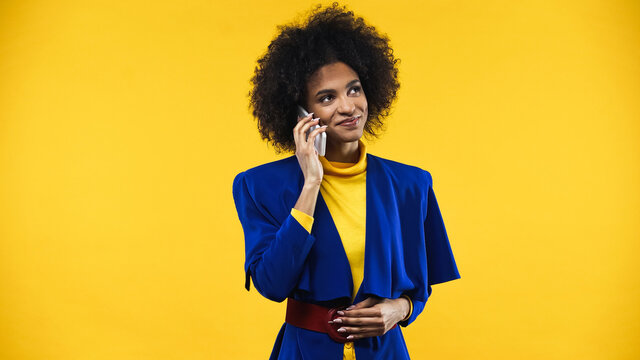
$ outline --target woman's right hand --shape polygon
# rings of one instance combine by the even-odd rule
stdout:
[[[319,186],[322,181],[323,175],[323,170],[322,165],[318,158],[318,154],[314,146],[315,137],[326,130],[326,126],[322,126],[311,132],[307,139],[306,133],[311,126],[318,124],[319,118],[312,119],[313,113],[302,118],[298,118],[298,122],[293,131],[296,148],[295,154],[297,158],[305,179],[305,184],[310,185]]]

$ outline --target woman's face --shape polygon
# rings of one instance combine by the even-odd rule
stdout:
[[[315,117],[320,117],[320,125],[327,125],[327,146],[334,146],[343,143],[356,141],[362,137],[364,127],[368,114],[367,100],[358,76],[354,70],[343,62],[335,62],[322,67],[312,74],[306,85],[306,98],[305,109],[309,112],[313,112]]]

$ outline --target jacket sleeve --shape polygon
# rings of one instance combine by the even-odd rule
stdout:
[[[257,204],[254,199],[247,183],[246,173],[240,173],[235,178],[233,184],[233,195],[235,204],[245,237],[245,270],[246,274],[245,287],[249,290],[251,276],[257,290],[265,297],[271,300],[280,302],[287,298],[295,287],[303,268],[304,263],[315,241],[314,237],[289,213],[282,223],[277,223],[265,207],[270,204]]]
[[[399,325],[405,327],[407,326],[417,319],[418,315],[420,315],[422,311],[423,311],[426,304],[426,301],[421,301],[413,298],[411,299],[412,305],[412,312],[409,318],[403,321],[398,322]],[[427,291],[428,295],[430,295],[432,290],[430,285],[427,286]]]
[[[456,264],[448,238],[441,213],[433,189],[431,175],[427,173],[427,180],[429,184],[427,198],[427,215],[424,223],[425,233],[427,269],[427,300],[432,291],[431,285],[459,279],[460,275]],[[421,301],[412,298],[413,306],[413,312],[408,320],[398,323],[402,326],[406,326],[413,322],[424,309],[426,302]]]

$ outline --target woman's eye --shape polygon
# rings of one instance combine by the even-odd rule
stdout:
[[[330,95],[326,95],[328,96],[325,96],[321,98],[320,97],[320,102],[327,102],[331,100],[332,98],[332,96]]]
[[[361,87],[359,86],[355,86],[350,89],[350,93],[359,93],[361,89]]]

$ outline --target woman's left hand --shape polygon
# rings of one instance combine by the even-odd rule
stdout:
[[[337,312],[341,316],[333,320],[334,323],[343,325],[337,330],[343,334],[348,334],[347,339],[352,340],[368,337],[379,336],[383,335],[406,316],[410,310],[410,304],[406,298],[391,299],[376,297],[370,297],[342,311]]]

